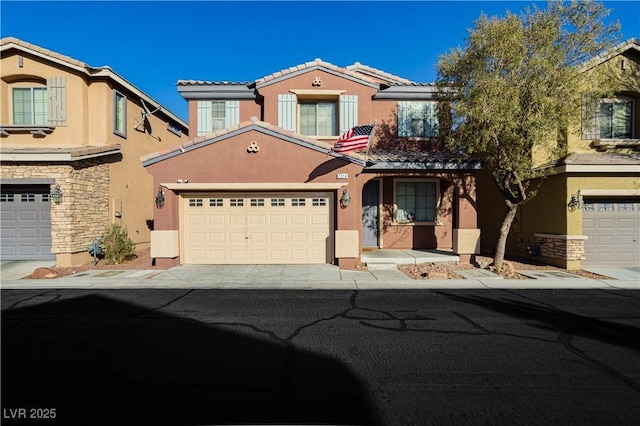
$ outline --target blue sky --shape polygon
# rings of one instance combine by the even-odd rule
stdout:
[[[463,43],[464,38],[481,12],[501,16],[508,10],[515,13],[535,3],[530,1],[424,1],[392,2],[388,1],[324,2],[296,1],[225,2],[209,1],[182,2],[166,1],[81,1],[61,2],[7,1],[0,2],[0,33],[2,37],[12,36],[95,66],[108,65],[122,76],[183,119],[187,120],[187,103],[177,92],[175,84],[180,78],[215,81],[251,81],[280,70],[319,58],[342,67],[358,62],[418,82],[435,81],[435,66],[438,56]],[[605,6],[612,10],[611,19],[620,21],[623,38],[640,37],[640,1],[604,1]],[[545,2],[536,2],[543,9]]]

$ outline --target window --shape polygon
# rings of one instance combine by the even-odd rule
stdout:
[[[436,222],[439,185],[437,181],[430,180],[420,181],[407,181],[399,180],[395,182],[395,203],[396,205],[395,218],[396,223],[407,223],[426,222],[431,223]]]
[[[583,121],[582,140],[619,139],[634,139],[634,113],[635,103],[633,99],[629,98],[620,97],[618,98],[600,100],[596,105],[594,110],[590,111],[586,106],[583,109]],[[585,94],[585,101],[589,100]]]
[[[345,90],[318,90],[290,89],[291,93],[278,95],[278,126],[284,129],[299,133],[304,135],[321,138],[334,138],[359,124],[358,117],[358,95],[344,95]]]
[[[438,109],[437,103],[432,101],[419,102],[407,101],[398,103],[398,136],[403,137],[437,137],[439,132]]]
[[[223,205],[223,199],[219,198],[215,198],[217,199],[210,199],[209,202],[209,206],[212,207],[222,207]]]
[[[250,201],[250,205],[253,207],[263,207],[264,205],[264,199],[262,198],[257,198],[259,199],[253,198]]]
[[[21,202],[26,203],[31,203],[36,201],[35,194],[21,194]]]
[[[14,202],[14,194],[11,194],[4,193],[0,194],[0,202]]]
[[[233,207],[240,207],[244,206],[244,199],[231,198],[230,201],[230,206]]]
[[[47,91],[46,87],[22,87],[20,88],[13,88],[12,92],[13,96],[13,124],[18,125],[48,125],[48,104]]]
[[[312,201],[312,206],[326,206],[326,198],[313,198]]]
[[[193,198],[189,199],[189,206],[192,207],[202,207],[203,205],[203,199],[199,198]]]
[[[272,198],[271,201],[271,206],[274,207],[281,207],[285,206],[285,202],[284,198]]]
[[[598,107],[598,123],[599,137],[607,139],[632,139],[632,133],[633,101],[629,99],[616,99],[614,100],[607,100],[601,101]]]
[[[305,206],[305,198],[292,198],[291,201],[291,205],[294,207],[298,207]]]
[[[126,97],[120,93],[114,90],[114,114],[113,132],[118,135],[126,138]]]
[[[197,108],[197,135],[201,136],[235,125],[239,124],[239,101],[232,101],[216,100],[214,101],[198,101]]]
[[[336,127],[336,116],[337,106],[335,102],[305,102],[300,104],[300,133],[309,136],[333,136],[337,134]]]

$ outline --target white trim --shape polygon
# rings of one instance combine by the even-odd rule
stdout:
[[[348,185],[348,183],[339,183],[160,183],[161,186],[174,191],[288,191],[302,191],[337,190]]]
[[[570,235],[554,234],[534,233],[535,237],[546,238],[564,240],[587,240],[589,236],[581,235]]]
[[[640,189],[580,189],[580,195],[589,197],[590,196],[612,196],[616,197],[635,196],[640,196]]]
[[[346,90],[327,90],[321,89],[317,90],[309,89],[289,89],[289,92],[296,94],[298,96],[308,96],[314,98],[325,96],[337,97],[342,94],[346,92]]]

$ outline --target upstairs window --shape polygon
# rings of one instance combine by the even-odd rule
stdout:
[[[598,121],[599,137],[607,139],[632,139],[633,111],[633,101],[629,99],[617,99],[615,100],[605,100],[601,102],[598,107]]]
[[[398,136],[403,137],[426,138],[437,137],[439,131],[438,108],[437,103],[433,101],[404,101],[398,103]]]
[[[582,140],[619,139],[634,139],[634,112],[635,104],[632,98],[618,97],[620,98],[606,99],[599,100],[590,112],[586,106],[583,110],[583,121]]]
[[[290,94],[278,94],[278,127],[319,139],[325,138],[334,139],[358,124],[358,95],[343,95],[344,90],[316,90],[292,89]]]
[[[305,102],[300,104],[300,133],[309,136],[333,136],[337,135],[336,124],[336,118],[337,106],[335,102]]]
[[[239,124],[239,101],[198,101],[197,108],[197,135],[202,136],[225,128],[231,126]]]
[[[28,125],[43,126],[48,125],[48,110],[47,87],[21,87],[19,88],[13,88],[12,92],[13,112],[13,124],[18,125]]]
[[[118,135],[126,138],[126,97],[122,94],[114,90],[114,108],[113,115],[114,119],[113,126],[113,132]]]

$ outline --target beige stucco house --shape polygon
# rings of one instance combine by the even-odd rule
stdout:
[[[317,59],[248,82],[178,81],[178,91],[189,103],[190,140],[177,147],[145,156],[142,163],[153,178],[161,201],[155,209],[151,253],[159,266],[168,267],[179,264],[250,263],[332,263],[344,268],[355,266],[363,250],[392,249],[434,249],[457,253],[467,263],[478,252],[480,232],[477,226],[475,176],[481,165],[475,161],[463,161],[456,155],[443,149],[438,134],[441,113],[433,84],[414,82],[359,63],[342,67]],[[340,153],[330,150],[338,138],[352,129],[373,124],[369,148]]]
[[[0,108],[0,159],[1,183],[0,206],[2,215],[1,258],[5,260],[50,259],[62,266],[79,264],[91,260],[86,248],[109,224],[114,223],[127,228],[129,236],[140,249],[149,247],[153,218],[154,201],[153,180],[140,163],[139,158],[147,153],[178,145],[187,140],[188,127],[184,121],[108,67],[93,67],[77,60],[9,36],[0,40],[1,65]]]
[[[577,269],[594,265],[640,266],[640,40],[633,38],[623,42],[584,65],[584,72],[603,71],[617,82],[613,98],[599,100],[593,108],[584,108],[581,128],[570,130],[562,142],[567,145],[568,155],[541,166],[547,169],[548,177],[543,180],[536,197],[522,206],[518,212],[508,240],[507,254],[527,257],[569,269]],[[482,250],[490,253],[494,249],[503,212],[501,198],[490,179],[484,175],[479,178],[479,223],[482,230]]]

